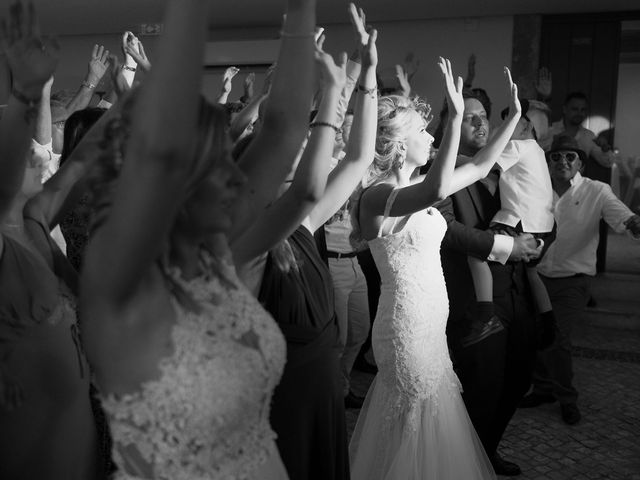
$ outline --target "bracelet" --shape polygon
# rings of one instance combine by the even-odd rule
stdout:
[[[357,91],[362,92],[375,98],[377,95],[377,85],[371,88],[367,88],[361,84],[359,84],[356,89]]]
[[[14,88],[11,93],[13,97],[19,101],[24,104],[29,108],[34,108],[38,107],[39,103],[40,103],[41,97],[31,98]]]
[[[89,82],[85,80],[85,81],[82,82],[81,86],[84,87],[88,88],[88,89],[92,90],[96,88],[96,85]]]
[[[313,121],[309,126],[310,129],[317,127],[322,127],[322,126],[331,128],[337,133],[339,133],[341,129],[336,125],[328,122],[318,121]]]
[[[315,37],[315,30],[314,32],[306,33],[292,33],[286,32],[283,30],[280,31],[280,36],[284,38],[311,38]]]
[[[137,68],[137,66],[133,67],[127,65],[123,65],[122,68],[123,70],[127,70],[132,72],[136,72]]]

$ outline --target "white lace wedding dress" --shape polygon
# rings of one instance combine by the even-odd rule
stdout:
[[[160,362],[161,378],[146,382],[138,392],[121,397],[108,396],[102,400],[108,414],[114,442],[113,456],[119,470],[115,475],[116,480],[147,478],[162,480],[280,480],[288,478],[275,444],[275,435],[269,424],[270,403],[273,391],[280,379],[286,358],[286,343],[276,323],[238,279],[233,266],[228,263],[224,266],[225,274],[197,278],[191,281],[184,281],[177,270],[168,272],[176,283],[192,296],[203,310],[200,314],[187,311],[174,299],[177,322],[172,331],[174,354]],[[144,466],[141,470],[153,469],[152,477],[135,471],[141,459]]]
[[[350,444],[351,474],[353,480],[465,480],[495,478],[492,468],[468,416],[461,395],[461,387],[450,360],[445,332],[448,315],[448,299],[440,258],[440,244],[446,230],[446,222],[435,207],[414,214],[393,228],[388,235],[370,241],[369,245],[381,276],[381,295],[372,334],[372,343],[379,372],[369,390]],[[384,225],[398,190],[394,190],[387,201]]]

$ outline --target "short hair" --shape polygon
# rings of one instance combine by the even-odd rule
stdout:
[[[568,93],[567,96],[566,95],[563,105],[567,105],[570,101],[576,99],[583,100],[588,103],[589,101],[587,95],[580,91],[575,91]]]

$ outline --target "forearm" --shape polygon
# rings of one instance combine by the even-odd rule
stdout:
[[[200,99],[201,69],[200,64],[204,50],[206,16],[208,9],[206,0],[170,0],[167,7],[165,33],[159,40],[158,57],[163,59],[152,70],[141,92],[134,118],[134,130],[131,136],[133,143],[160,152],[190,151],[193,132],[197,130],[197,110]],[[167,95],[170,90],[177,94]]]
[[[4,214],[9,207],[13,198],[19,190],[24,174],[25,164],[29,150],[30,143],[34,130],[34,123],[33,118],[35,114],[34,107],[30,109],[26,105],[11,95],[0,119],[0,214]]]
[[[292,191],[298,198],[315,203],[320,199],[324,192],[336,133],[329,125],[336,125],[336,112],[340,95],[340,90],[334,86],[323,89],[322,100],[312,126],[310,136],[291,186]]]
[[[359,89],[357,93],[353,122],[348,146],[346,152],[345,160],[350,161],[362,161],[367,162],[367,165],[372,162],[375,154],[375,140],[377,124],[377,108],[378,104],[376,90],[376,66],[372,65],[362,69],[359,81],[361,87],[367,90],[372,89],[371,93]]]
[[[221,104],[226,104],[228,100],[228,95],[229,97],[230,92],[222,91],[219,95],[216,100],[216,103]]]
[[[82,110],[88,107],[95,91],[97,84],[85,79],[76,93],[73,98],[69,101],[65,107],[66,111],[66,119],[72,114],[77,111]]]
[[[435,200],[440,200],[445,198],[452,193],[450,190],[452,185],[451,181],[455,165],[460,140],[461,124],[462,117],[459,115],[449,115],[442,140],[436,158],[424,179],[423,184],[425,191],[428,195],[434,195]]]
[[[346,71],[346,83],[341,94],[337,114],[337,123],[340,127],[343,124],[351,97],[359,79],[362,67],[360,63],[350,59],[347,64]]]
[[[267,98],[266,95],[260,95],[252,98],[249,104],[238,113],[232,121],[230,128],[230,134],[233,141],[237,140],[258,115],[260,104]]]
[[[51,142],[52,136],[52,124],[50,100],[50,86],[45,86],[42,92],[42,96],[40,101],[35,125],[34,140],[41,145],[45,145]]]
[[[302,141],[306,133],[310,102],[313,92],[315,70],[313,64],[315,15],[316,0],[288,0],[286,19],[282,29],[283,33],[279,55],[277,60],[270,91],[268,105],[265,111],[264,126],[270,126],[279,133],[284,133]]]

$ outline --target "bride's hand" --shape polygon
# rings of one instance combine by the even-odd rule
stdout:
[[[464,110],[464,99],[462,94],[463,86],[463,80],[459,75],[455,84],[454,81],[450,59],[439,57],[438,65],[443,76],[443,80],[445,85],[445,89],[448,108],[448,114],[450,118],[457,117],[462,117]]]

